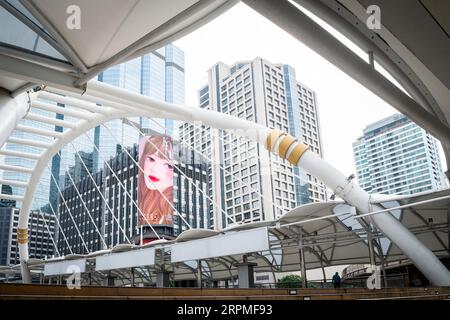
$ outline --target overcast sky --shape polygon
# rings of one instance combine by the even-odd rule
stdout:
[[[219,61],[229,64],[242,60],[252,60],[256,57],[261,57],[273,63],[279,63],[288,64],[295,68],[297,80],[313,90],[317,93],[319,113],[325,159],[331,163],[345,174],[355,173],[352,149],[352,143],[362,134],[362,130],[369,124],[398,112],[337,68],[274,24],[254,11],[243,3],[239,3],[227,12],[206,25],[174,43],[185,52],[186,100],[187,105],[198,106],[197,92],[199,88],[207,82],[207,70]],[[363,51],[356,52],[365,57]],[[352,49],[359,50],[353,46]]]

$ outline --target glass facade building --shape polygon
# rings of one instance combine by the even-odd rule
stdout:
[[[430,190],[437,190],[445,187],[441,164],[436,141],[430,134],[411,121],[405,115],[396,114],[365,127],[363,136],[353,143],[354,157],[358,182],[363,189],[371,193],[396,194],[412,194]]]
[[[185,102],[184,75],[184,51],[170,44],[153,52],[109,68],[98,75],[99,81],[159,100],[181,104]],[[99,126],[76,139],[73,145],[69,145],[61,150],[60,171],[60,189],[67,187],[64,182],[68,180],[65,176],[66,171],[75,167],[79,161],[76,151],[92,153],[92,167],[88,169],[92,174],[103,168],[104,161],[114,157],[122,150],[119,143],[126,147],[132,146],[139,141],[139,132],[122,119],[117,119],[106,123],[107,129]],[[143,130],[150,129],[157,132],[169,134],[173,133],[173,120],[159,119],[154,119],[158,125],[144,117],[139,119],[133,119]],[[78,175],[74,176],[75,181],[78,181]],[[114,132],[114,138],[110,133]],[[97,149],[101,152],[99,156]],[[93,148],[94,143],[97,148]]]
[[[231,223],[248,222],[274,219],[303,203],[326,200],[326,188],[316,178],[301,172],[276,155],[270,153],[252,141],[248,141],[229,132],[210,128],[200,128],[190,123],[184,123],[180,128],[180,138],[184,142],[210,158],[212,163],[210,175],[210,194],[215,198],[210,210],[214,213],[214,227],[220,229]],[[316,97],[314,92],[298,82],[295,77],[295,71],[290,65],[274,64],[260,58],[249,61],[239,62],[231,66],[219,62],[208,71],[209,82],[199,90],[199,107],[217,111],[256,122],[268,127],[288,132],[301,141],[311,146],[311,150],[322,156],[322,149]]]
[[[176,103],[184,103],[184,52],[171,44],[156,51],[112,67],[98,75],[98,80],[119,87],[160,100]],[[73,177],[76,181],[82,177],[76,174],[74,168],[81,168],[79,159],[75,152],[92,153],[92,166],[89,171],[94,173],[103,167],[103,158],[108,159],[115,156],[120,149],[110,133],[102,127],[98,127],[82,135],[62,149],[52,160],[41,176],[32,205],[32,209],[38,209],[50,213],[56,213],[58,196],[68,180],[66,174],[67,169],[74,173]],[[42,148],[27,146],[19,142],[23,140],[50,142],[53,138],[16,130],[12,134],[10,140],[3,146],[2,150],[41,154]],[[107,125],[112,132],[118,133],[120,143],[126,146],[133,146],[139,140],[139,133],[120,119],[111,121]],[[149,121],[143,117],[140,122],[142,128],[151,128],[155,131],[173,133],[173,120],[157,120],[162,128]],[[32,168],[37,160],[14,157],[7,155],[0,155],[0,163],[7,165],[20,166]],[[13,180],[27,183],[30,173],[11,171],[0,169],[0,177],[4,180]],[[63,128],[54,125],[42,123],[24,118],[20,120],[20,124],[43,129],[62,132]],[[77,120],[70,117],[53,113],[35,108],[31,108],[29,113],[46,116],[70,122]],[[23,187],[4,185],[14,196],[23,196],[25,191]],[[35,37],[36,51],[46,50],[45,43],[38,36],[30,34],[29,37]],[[18,32],[26,32],[23,25],[18,23]],[[7,42],[9,36],[0,32],[0,37]],[[99,157],[98,153],[93,146],[94,142],[104,157]],[[21,202],[17,201],[16,206],[21,208]],[[66,108],[71,107],[58,104],[59,107]],[[11,17],[5,15],[5,20]],[[49,101],[42,101],[48,103],[55,104]]]
[[[46,143],[50,143],[53,138],[44,136],[29,132],[14,130],[2,149],[8,151],[22,152],[39,155],[43,149],[39,147],[26,145],[24,143],[28,140]],[[49,200],[49,195],[52,194],[51,185],[51,176],[50,172],[55,172],[57,163],[53,161],[45,168],[40,180],[33,199],[32,208],[47,211],[47,207]],[[28,158],[18,157],[7,155],[0,155],[0,163],[7,165],[29,168],[33,168],[37,160]],[[32,173],[13,171],[2,169],[0,175],[5,180],[13,180],[27,183]],[[52,131],[57,131],[57,127],[51,124],[46,124],[25,118],[20,120],[19,124]],[[30,114],[40,116],[46,116],[56,118],[60,115],[34,108],[30,108]],[[25,192],[25,188],[16,186],[10,186],[11,194],[17,196],[24,196]],[[15,204],[19,208],[22,206],[20,201]]]
[[[56,224],[55,215],[46,213],[36,210],[30,211],[29,235],[29,254],[30,258],[35,258],[40,259],[49,258],[57,254],[53,242],[55,238]],[[17,235],[17,231],[19,216],[19,209],[11,207],[0,207],[0,265],[16,265],[20,263],[19,256],[19,247]]]
[[[174,103],[182,104],[185,102],[184,75],[184,52],[171,44],[143,56],[110,68],[98,75],[98,80],[119,87],[159,100]],[[108,123],[108,127],[114,132],[121,132],[121,143],[125,146],[132,146],[139,138],[135,130],[121,120],[117,119]],[[174,125],[173,120],[167,119],[156,119],[158,125],[146,118],[142,117],[139,122],[141,128],[149,129],[170,135],[174,134]],[[99,127],[98,132],[98,139],[100,147],[103,153],[108,156],[115,156],[118,150],[115,142],[111,140],[109,132],[103,128]],[[99,162],[97,167],[102,168],[101,163]]]
[[[59,203],[60,220],[62,232],[58,234],[58,247],[61,254],[70,254],[68,244],[75,253],[86,253],[86,246],[90,252],[103,249],[104,245],[98,231],[98,229],[108,248],[126,242],[128,237],[132,242],[140,232],[137,222],[139,212],[136,206],[138,199],[138,168],[134,163],[139,161],[138,156],[138,145],[136,144],[126,150],[134,158],[134,162],[126,152],[121,152],[111,159],[103,168],[93,175],[95,184],[88,176],[77,182],[76,186],[70,185],[63,190],[64,202],[60,196]],[[189,149],[174,143],[174,191],[173,204],[175,208],[193,228],[209,228],[209,201],[205,195],[208,191],[208,172],[210,164],[206,158],[193,152]],[[173,235],[175,236],[188,229],[187,224],[175,213]],[[116,175],[121,182],[119,184]],[[82,202],[78,191],[82,196]],[[100,188],[101,194],[96,187]]]
[[[323,149],[321,136],[321,132],[317,102],[317,97],[315,92],[296,80],[296,76],[295,69],[288,65],[282,66],[284,76],[289,127],[289,133],[303,143],[308,145],[312,151],[323,157]],[[294,168],[295,176],[296,194],[297,206],[308,203],[312,201],[322,201],[326,200],[326,195],[324,192],[324,185],[296,165]]]

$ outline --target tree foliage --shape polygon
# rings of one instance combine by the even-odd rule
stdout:
[[[291,275],[287,275],[282,278],[278,280],[277,284],[277,288],[298,288],[302,287],[302,280],[301,276],[294,274],[289,274]]]

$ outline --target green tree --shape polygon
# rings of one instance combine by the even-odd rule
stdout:
[[[289,274],[291,275],[287,275],[282,278],[278,280],[277,284],[277,288],[298,288],[302,287],[302,280],[301,276],[294,274]]]

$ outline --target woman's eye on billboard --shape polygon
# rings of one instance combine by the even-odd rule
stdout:
[[[160,135],[154,136],[148,136],[141,138],[139,145],[139,165],[142,170],[139,170],[138,181],[138,205],[142,214],[139,214],[139,225],[173,225],[173,174],[172,155],[173,143],[171,137]]]

